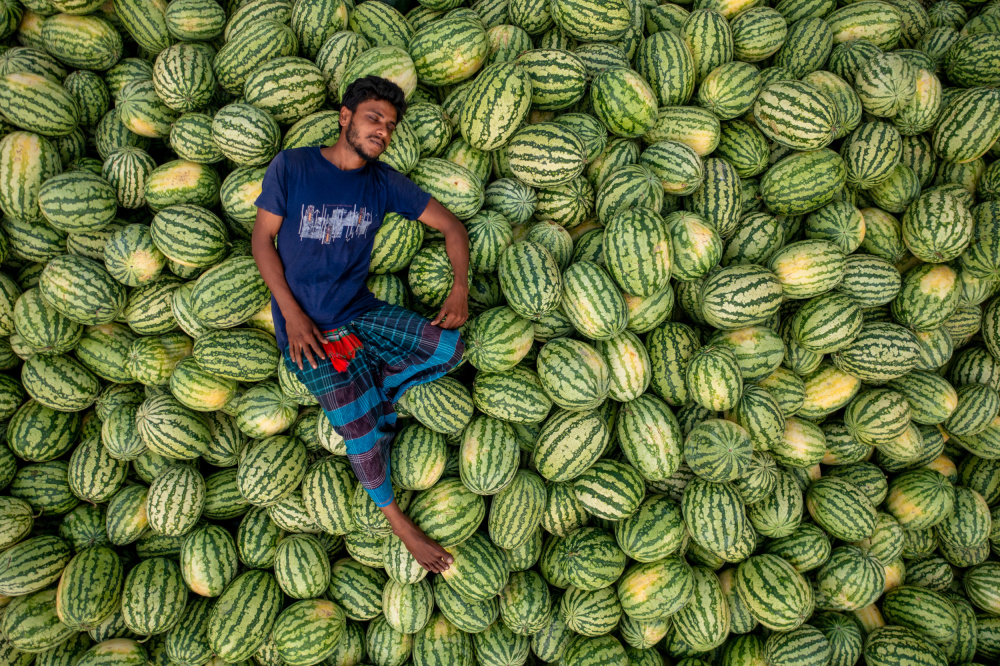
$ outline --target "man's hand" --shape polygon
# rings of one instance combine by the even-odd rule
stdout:
[[[304,357],[315,370],[318,366],[316,358],[322,360],[326,358],[323,348],[324,337],[319,329],[309,317],[300,309],[296,308],[294,312],[285,313],[286,325],[286,333],[289,345],[289,353],[293,362],[297,364],[300,370],[304,370],[303,359]]]
[[[437,316],[431,323],[446,329],[456,329],[462,326],[468,320],[468,294],[467,290],[455,285],[444,302]]]
[[[469,241],[467,230],[462,222],[436,200],[432,198],[419,218],[422,223],[441,232],[445,238],[445,249],[454,272],[453,286],[440,311],[431,323],[447,329],[456,329],[463,325],[468,318],[468,293]]]
[[[454,561],[453,556],[436,542],[426,536],[398,506],[394,499],[390,504],[381,509],[389,522],[394,534],[402,541],[408,550],[421,567],[432,573],[440,573],[448,569]]]

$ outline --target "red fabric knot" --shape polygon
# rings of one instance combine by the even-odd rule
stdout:
[[[348,367],[349,363],[357,354],[362,347],[361,341],[352,333],[348,333],[345,335],[340,335],[333,340],[327,340],[323,345],[324,350],[332,365],[337,372],[344,372]]]

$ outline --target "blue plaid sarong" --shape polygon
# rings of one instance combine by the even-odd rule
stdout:
[[[394,498],[390,475],[389,450],[396,431],[396,414],[393,406],[409,387],[438,379],[460,362],[465,350],[458,330],[442,329],[415,313],[395,305],[382,305],[360,316],[334,333],[342,335],[346,329],[361,341],[362,346],[345,371],[337,372],[330,361],[318,359],[318,368],[314,369],[304,360],[302,371],[291,361],[287,346],[284,352],[286,365],[319,401],[334,429],[345,441],[348,456],[356,476],[378,507],[389,505]]]

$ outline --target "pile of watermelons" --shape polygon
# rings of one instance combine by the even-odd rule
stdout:
[[[971,1],[701,0],[682,4],[629,0],[429,0],[412,7],[345,0],[0,0],[0,666],[191,666],[256,663],[260,666],[513,666],[548,663],[564,666],[988,666],[1000,660],[1000,163],[1000,3]],[[305,388],[286,370],[273,334],[269,294],[248,251],[256,200],[267,164],[281,149],[331,145],[339,136],[338,103],[347,84],[369,73],[387,77],[404,89],[410,105],[382,158],[462,218],[471,236],[470,310],[464,363],[449,375],[405,394],[390,463],[399,505],[456,559],[447,573],[428,577],[403,547],[351,471],[342,442]],[[453,274],[439,233],[391,214],[377,233],[368,287],[380,298],[432,316],[451,289]]]

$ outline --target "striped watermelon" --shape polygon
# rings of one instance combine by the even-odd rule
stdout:
[[[738,566],[735,581],[737,594],[748,610],[761,624],[779,631],[788,631],[799,626],[806,620],[812,609],[812,592],[804,577],[782,558],[768,554],[751,557]]]
[[[116,610],[121,598],[124,575],[122,563],[114,551],[105,546],[82,550],[68,563],[62,573],[57,590],[56,609],[60,620],[66,625],[81,631],[89,630],[97,626]]]
[[[131,630],[140,635],[163,633],[180,621],[187,601],[188,592],[181,575],[180,569],[176,563],[166,558],[154,558],[144,560],[131,570],[125,580],[122,596],[122,616],[126,626]]]
[[[270,632],[281,609],[281,591],[275,578],[269,573],[259,570],[251,570],[241,575],[228,585],[216,603],[210,615],[207,631],[209,643],[213,651],[221,657],[236,661],[248,658],[259,648]]]

